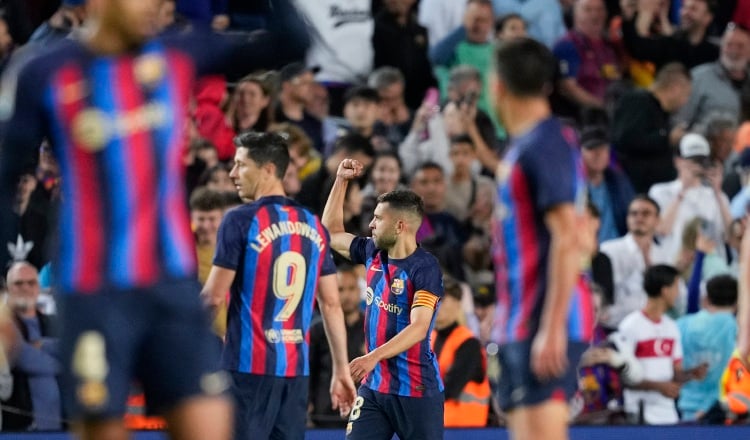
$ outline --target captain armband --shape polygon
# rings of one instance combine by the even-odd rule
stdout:
[[[428,307],[432,310],[435,310],[439,297],[427,291],[423,290],[418,290],[415,294],[412,306],[412,308],[419,307]]]

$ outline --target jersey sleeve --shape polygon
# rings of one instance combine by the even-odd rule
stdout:
[[[217,241],[215,255],[213,261],[214,265],[228,269],[238,271],[244,250],[247,242],[246,234],[247,228],[242,225],[240,214],[236,209],[228,212],[225,216],[220,225],[217,236]]]
[[[376,248],[372,239],[364,237],[355,237],[350,245],[350,260],[355,264],[366,264],[369,255],[373,253]]]
[[[443,275],[439,263],[435,257],[427,253],[421,265],[416,267],[412,276],[413,287],[416,295],[419,296],[420,292],[425,292],[433,295],[438,298],[442,298],[443,294]]]
[[[324,251],[322,267],[321,268],[320,275],[323,276],[333,274],[335,274],[337,269],[334,262],[330,246],[330,235],[327,230],[328,229],[323,228],[325,232],[326,246]]]
[[[525,175],[530,177],[530,189],[534,204],[540,212],[545,212],[557,205],[568,203],[575,203],[578,190],[578,174],[575,151],[560,137],[558,139],[543,143],[536,148],[528,150],[521,157],[519,161]]]

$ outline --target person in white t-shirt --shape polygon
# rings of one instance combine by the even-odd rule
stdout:
[[[638,422],[653,425],[674,424],[679,421],[675,400],[679,395],[681,385],[687,381],[704,378],[708,367],[704,364],[689,370],[682,370],[682,360],[683,352],[679,329],[674,321],[664,313],[673,306],[679,295],[679,272],[674,267],[666,265],[654,265],[646,270],[643,283],[648,299],[645,307],[628,315],[620,324],[619,331],[625,343],[622,349],[635,356],[640,363],[643,373],[643,381],[625,390],[624,398],[625,410],[629,417]]]
[[[711,160],[709,143],[703,136],[693,133],[688,133],[681,138],[679,146],[679,156],[674,159],[678,174],[677,179],[671,182],[655,184],[649,189],[649,195],[660,205],[661,213],[657,234],[662,237],[662,242],[673,262],[677,259],[680,248],[682,233],[686,224],[698,217],[708,222],[715,234],[714,240],[721,242],[724,232],[732,221],[728,199],[721,189],[723,171],[721,165]],[[723,249],[718,249],[723,257]]]

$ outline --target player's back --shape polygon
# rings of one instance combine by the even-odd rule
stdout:
[[[305,208],[288,198],[280,196],[270,196],[228,211],[220,229],[234,229],[235,233],[219,232],[220,236],[233,235],[243,254],[232,286],[228,315],[226,348],[223,357],[223,364],[226,369],[246,373],[290,377],[309,375],[308,348],[308,334],[312,318],[314,301],[320,276],[336,273],[330,253],[328,234],[317,217]],[[217,250],[217,264],[222,265],[218,258],[224,251]]]
[[[154,41],[134,52],[119,56],[97,57],[78,41],[65,41],[53,50],[30,61],[17,80],[20,105],[16,104],[16,114],[6,133],[5,141],[12,149],[37,145],[41,137],[47,137],[60,165],[62,185],[56,275],[63,292],[91,292],[106,288],[125,289],[150,286],[160,280],[192,278],[195,271],[194,250],[185,201],[182,158],[185,142],[184,131],[194,71],[192,60],[183,52]]]

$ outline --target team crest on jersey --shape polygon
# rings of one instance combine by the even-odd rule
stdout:
[[[107,116],[103,111],[93,108],[89,108],[82,111],[76,115],[72,125],[72,136],[74,141],[83,149],[90,152],[95,152],[101,150],[106,144],[110,138],[110,134],[108,128],[110,124]]]
[[[145,86],[153,86],[164,77],[165,71],[165,62],[162,56],[155,54],[145,54],[136,61],[133,68],[134,70],[134,76],[139,83]]]
[[[396,278],[392,281],[391,286],[391,292],[396,295],[399,295],[403,293],[404,289],[404,280],[400,279],[401,278]]]

